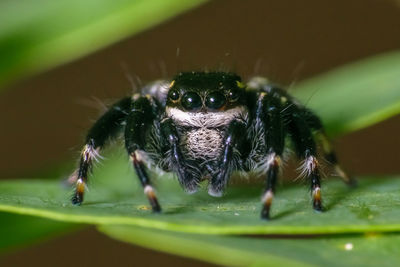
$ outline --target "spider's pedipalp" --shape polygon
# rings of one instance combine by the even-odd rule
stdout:
[[[224,145],[222,155],[219,160],[218,165],[220,167],[220,171],[215,175],[213,175],[209,184],[208,191],[209,195],[213,196],[218,197],[222,196],[222,193],[226,186],[230,175],[234,168],[235,158],[234,160],[235,154],[239,154],[239,151],[235,151],[235,147],[240,147],[245,140],[246,136],[242,134],[246,131],[246,125],[244,121],[234,119],[229,125],[223,143]],[[239,157],[241,156],[237,155]]]
[[[173,171],[177,174],[179,182],[186,192],[191,194],[194,193],[198,190],[198,186],[200,182],[200,175],[197,174],[196,170],[187,159],[185,159],[181,150],[180,143],[180,138],[173,120],[170,118],[166,118],[160,122],[161,132],[167,143],[171,167]]]

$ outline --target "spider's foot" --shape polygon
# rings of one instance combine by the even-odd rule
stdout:
[[[273,197],[274,197],[272,190],[267,190],[264,194],[262,198],[263,207],[261,213],[261,219],[266,220],[270,220],[270,209]]]
[[[217,197],[222,197],[223,195],[223,190],[221,189],[210,186],[208,189],[208,193],[210,196]]]
[[[356,188],[358,186],[358,182],[357,179],[351,176],[350,176],[348,180],[349,181],[345,181],[347,185],[351,188]]]
[[[226,172],[223,172],[223,171],[219,173],[214,177],[212,177],[208,186],[208,193],[210,196],[217,197],[222,197],[226,186],[227,177],[226,176]]]
[[[323,207],[321,202],[319,201],[320,202],[316,201],[318,202],[313,202],[313,209],[317,212],[322,212],[324,211],[324,207]]]
[[[200,183],[198,178],[193,176],[190,171],[189,169],[181,168],[177,173],[179,182],[185,193],[189,194],[193,194],[197,192],[199,187],[199,183]]]
[[[357,181],[354,177],[350,176],[337,164],[336,164],[334,168],[335,171],[348,186],[353,188],[357,186]]]
[[[85,188],[85,184],[82,179],[78,179],[76,182],[76,186],[74,195],[71,200],[71,201],[73,205],[78,205],[79,207],[83,201],[84,192]]]
[[[193,194],[194,194],[198,192],[198,188],[197,185],[195,186],[188,186],[184,188],[184,192],[190,195]]]
[[[313,203],[313,208],[315,211],[322,212],[324,209],[322,205],[321,196],[321,191],[319,186],[318,186],[314,188],[312,193]]]
[[[267,208],[267,206],[263,206],[261,213],[261,219],[264,220],[270,220],[270,209],[269,205]]]
[[[160,205],[159,204],[157,199],[156,198],[151,200],[150,201],[150,203],[152,207],[152,211],[155,213],[161,213],[162,210]]]
[[[348,176],[348,180],[345,181],[347,185],[351,188],[356,188],[358,186],[358,182],[356,178],[352,176]]]
[[[161,206],[160,206],[157,198],[154,191],[153,187],[150,185],[146,185],[144,189],[144,193],[145,193],[150,203],[153,212],[157,213],[161,212]]]
[[[75,194],[71,199],[72,204],[78,206],[80,206],[83,200],[83,196],[81,195]]]

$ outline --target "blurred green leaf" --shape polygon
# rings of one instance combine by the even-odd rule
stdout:
[[[63,0],[56,1],[44,0],[29,1],[25,0],[17,1],[8,0],[0,2],[0,87],[4,87],[6,83],[26,75],[35,73],[62,63],[70,61],[113,43],[155,25],[189,9],[204,3],[207,0],[116,0],[112,1],[106,0],[71,0],[67,1]]]
[[[162,251],[226,266],[396,266],[400,261],[400,255],[397,248],[400,241],[400,235],[380,235],[340,236],[330,236],[289,238],[260,236],[256,238],[245,237],[202,235],[178,233],[156,230],[151,230],[135,227],[102,225],[97,229],[118,240]]]
[[[12,249],[13,249],[33,243],[46,240],[50,238],[79,228],[79,225],[62,222],[58,222],[41,218],[29,216],[25,216],[7,213],[0,213],[0,220],[1,224],[0,231],[0,253]]]
[[[298,85],[294,87],[293,94],[309,107],[317,112],[317,113],[323,120],[330,135],[338,135],[354,131],[374,124],[396,115],[400,114],[400,52],[397,51],[373,57],[335,69],[329,72],[299,83]]]
[[[262,186],[230,186],[223,198],[212,198],[204,190],[194,195],[184,193],[175,179],[165,176],[155,181],[160,202],[163,208],[163,214],[153,214],[138,182],[128,161],[125,155],[120,159],[113,155],[113,160],[104,162],[105,166],[96,170],[93,176],[93,183],[83,205],[77,208],[70,203],[71,190],[54,181],[9,181],[0,183],[0,210],[44,217],[69,222],[100,224],[126,224],[158,229],[165,229],[184,232],[213,234],[287,234],[352,233],[371,231],[400,231],[400,179],[382,179],[360,179],[360,187],[355,190],[350,190],[338,179],[324,183],[323,190],[324,202],[329,211],[320,214],[314,212],[311,207],[308,186],[284,186],[278,189],[278,194],[273,204],[272,213],[274,219],[269,222],[262,221],[259,217]]]

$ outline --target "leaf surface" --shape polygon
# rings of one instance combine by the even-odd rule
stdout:
[[[373,234],[365,235],[329,237],[325,236],[293,238],[272,237],[260,236],[256,238],[247,237],[203,235],[176,233],[158,230],[157,231],[127,226],[117,226],[103,225],[98,227],[100,231],[118,240],[162,251],[226,266],[396,266],[400,260],[400,254],[398,253],[399,235],[379,235]]]
[[[153,214],[128,162],[115,156],[111,162],[103,162],[106,166],[98,169],[94,174],[95,179],[82,206],[73,206],[70,202],[71,190],[54,181],[9,181],[0,183],[0,210],[44,217],[69,222],[101,224],[125,224],[157,229],[163,229],[184,232],[214,234],[292,234],[353,233],[370,231],[383,232],[400,230],[400,180],[398,176],[391,179],[375,178],[361,179],[358,189],[351,190],[338,179],[326,181],[323,185],[323,197],[327,212],[321,213],[314,212],[311,207],[308,186],[300,185],[285,185],[280,187],[273,203],[272,212],[273,220],[267,222],[259,219],[262,186],[232,186],[228,188],[226,195],[221,198],[213,198],[203,190],[193,195],[185,194],[176,181],[169,176],[163,176],[155,182],[160,202],[163,208],[163,214]]]

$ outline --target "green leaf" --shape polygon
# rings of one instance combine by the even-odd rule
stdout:
[[[253,238],[247,237],[202,235],[178,233],[156,230],[151,230],[135,227],[102,225],[97,229],[118,240],[162,251],[226,266],[396,266],[400,261],[400,254],[398,253],[399,235],[382,235],[338,236],[332,237],[328,236],[316,237],[304,236],[300,238],[264,237]]]
[[[346,133],[366,127],[391,117],[400,113],[400,52],[398,51],[373,57],[333,70],[329,72],[299,83],[293,91],[293,94],[309,107],[317,112],[322,119],[330,135],[337,135]]]
[[[194,233],[221,234],[309,234],[332,233],[355,233],[369,231],[400,231],[400,179],[360,179],[360,187],[352,191],[337,179],[324,183],[323,189],[324,203],[328,211],[320,214],[312,211],[308,186],[281,186],[273,203],[272,212],[273,220],[266,222],[259,218],[262,186],[230,186],[223,198],[211,198],[204,190],[194,195],[187,195],[180,188],[177,181],[164,176],[156,182],[160,202],[163,208],[163,214],[153,214],[127,160],[116,160],[114,155],[114,162],[104,162],[107,167],[97,169],[94,174],[93,183],[82,206],[78,207],[70,205],[71,190],[54,181],[9,181],[0,183],[0,210],[44,217],[69,222],[101,224],[126,224],[152,228]]]
[[[0,231],[0,252],[3,252],[12,249],[41,241],[46,240],[57,235],[63,234],[79,228],[78,224],[73,224],[44,219],[36,217],[19,215],[7,213],[0,213],[0,220],[1,224]]]
[[[35,73],[62,63],[70,61],[113,43],[157,24],[198,5],[207,0],[116,0],[112,1],[106,0],[61,0],[57,1],[41,0],[34,1],[0,1],[0,87],[3,87],[6,83],[25,75]]]

